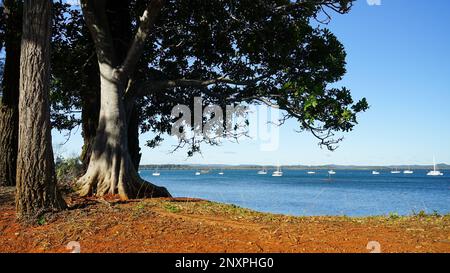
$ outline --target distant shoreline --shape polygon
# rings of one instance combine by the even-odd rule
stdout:
[[[211,169],[236,170],[258,170],[263,168],[270,169],[275,169],[277,165],[248,165],[244,164],[240,165],[214,164],[147,164],[143,165],[140,165],[139,170],[152,170],[156,169],[165,170],[188,170]],[[433,168],[433,165],[403,165],[381,166],[364,166],[342,165],[323,165],[317,166],[295,165],[282,165],[283,169],[288,170],[331,170],[329,169],[338,170],[378,170],[382,171],[384,170],[389,171],[394,169],[403,170],[428,170]],[[438,164],[437,167],[440,170],[450,170],[450,165],[444,164]]]

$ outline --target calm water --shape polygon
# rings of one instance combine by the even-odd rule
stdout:
[[[218,175],[216,171],[198,176],[194,175],[195,171],[167,171],[161,170],[161,177],[152,177],[152,171],[141,171],[141,177],[158,185],[166,186],[173,196],[180,197],[197,197],[219,202],[230,203],[260,211],[296,215],[344,215],[353,216],[386,215],[392,212],[406,215],[423,210],[429,213],[436,211],[443,214],[450,213],[450,177],[448,172],[442,177],[427,177],[425,170],[416,172],[412,175],[384,173],[378,176],[371,175],[371,171],[337,171],[330,182],[326,171],[317,172],[316,175],[309,175],[304,171],[296,171],[284,170],[284,177],[272,177],[270,171],[268,175],[257,175],[256,171],[240,170],[225,170],[223,176]]]

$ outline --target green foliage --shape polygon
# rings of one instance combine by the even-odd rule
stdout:
[[[342,138],[333,138],[335,132],[348,132],[357,124],[356,115],[369,108],[366,99],[354,102],[348,89],[344,88],[331,88],[327,86],[341,80],[346,71],[345,66],[346,53],[343,46],[329,30],[320,26],[314,28],[312,23],[322,8],[327,8],[324,2],[331,3],[343,13],[347,12],[352,1],[268,1],[264,0],[248,1],[228,1],[182,0],[180,1],[168,1],[145,55],[146,67],[152,67],[145,76],[147,80],[186,79],[196,79],[203,80],[225,76],[238,82],[249,82],[249,84],[239,85],[220,83],[207,87],[183,86],[158,92],[158,96],[148,96],[143,101],[143,115],[142,131],[153,131],[157,137],[148,142],[149,146],[154,147],[162,141],[161,133],[169,133],[171,129],[169,116],[172,108],[177,103],[191,105],[194,96],[202,96],[205,102],[221,105],[236,103],[259,104],[269,102],[277,105],[285,112],[285,118],[293,118],[298,120],[301,131],[310,131],[320,140],[320,144],[332,149]],[[200,142],[208,142],[203,138],[195,137],[189,141],[189,156],[199,151]]]
[[[167,212],[176,213],[181,212],[181,208],[179,208],[179,207],[168,202],[165,202],[163,206],[165,210],[169,211]]]
[[[442,216],[438,211],[434,210],[431,214],[428,214],[423,210],[419,211],[420,212],[413,211],[413,216],[421,218],[434,217],[442,217]]]
[[[79,177],[83,174],[84,170],[83,166],[79,159],[80,158],[76,158],[62,159],[58,158],[56,164],[55,168],[58,184],[66,188],[71,188],[73,184],[76,180]]]
[[[144,209],[145,208],[145,204],[144,202],[139,202],[135,207],[135,209],[136,211],[140,211]]]
[[[94,52],[94,48],[87,30],[80,10],[73,8],[68,4],[57,1],[53,3],[53,27],[51,59],[52,71],[50,98],[51,106],[51,116],[52,126],[59,130],[71,130],[82,122],[79,113],[82,107],[82,92],[99,85],[96,83],[97,75],[91,78],[87,69],[92,65],[97,66]]]
[[[142,201],[138,203],[133,207],[133,209],[132,216],[136,218],[140,217],[145,211],[146,207],[148,207],[148,203]]]
[[[389,219],[394,220],[400,219],[401,218],[399,214],[396,212],[393,212],[389,213]]]
[[[88,74],[85,69],[91,65],[97,65],[93,46],[88,32],[84,23],[81,11],[62,1],[53,1],[53,19],[51,61],[51,72],[52,74],[50,98],[51,108],[51,118],[52,126],[60,130],[71,130],[81,123],[79,111],[82,107],[81,91],[94,87],[98,84],[92,79],[97,79],[96,75],[88,80]],[[0,4],[0,51],[3,49],[6,37],[6,14],[4,11],[4,6]],[[21,8],[22,1],[9,1],[10,8]],[[2,77],[4,66],[4,62],[0,61],[0,82]],[[2,86],[0,84],[0,95]]]
[[[440,215],[438,211],[434,210],[433,209],[433,213],[431,215],[434,217],[442,217],[442,216],[441,213]]]
[[[38,219],[37,224],[43,226],[41,225],[45,225],[47,222],[45,216],[46,215],[41,215]]]

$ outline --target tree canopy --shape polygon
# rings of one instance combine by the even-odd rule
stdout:
[[[329,11],[344,13],[349,11],[352,1],[291,1],[287,0],[267,1],[263,0],[249,1],[228,0],[224,1],[188,0],[166,1],[157,21],[146,42],[144,51],[137,68],[130,78],[136,88],[127,94],[126,100],[133,101],[139,113],[140,132],[153,132],[155,137],[146,143],[151,146],[158,145],[163,139],[163,135],[170,133],[172,123],[171,110],[177,104],[191,105],[194,97],[202,96],[204,102],[221,105],[237,103],[276,105],[285,112],[282,121],[290,118],[297,119],[300,131],[308,131],[318,138],[321,144],[333,150],[341,139],[333,136],[335,132],[351,130],[357,122],[356,114],[368,108],[365,98],[355,103],[348,88],[329,87],[345,76],[345,48],[320,20],[321,16],[327,18]],[[81,109],[80,89],[90,86],[82,67],[94,59],[92,42],[86,31],[82,15],[79,10],[67,7],[63,23],[56,27],[58,35],[53,41],[55,51],[53,60],[64,62],[63,71],[53,71],[59,76],[54,78],[53,115],[55,123],[59,128],[68,129],[80,123],[79,115],[75,115],[72,111]],[[134,33],[139,25],[139,18],[146,7],[147,0],[129,1],[130,31]],[[187,147],[196,152],[204,139],[196,137]]]

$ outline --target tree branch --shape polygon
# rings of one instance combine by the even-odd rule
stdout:
[[[115,66],[115,52],[114,52],[112,36],[109,27],[107,17],[105,11],[105,0],[81,0],[81,5],[84,17],[87,25],[89,29],[93,40],[95,45],[98,61],[101,63],[106,63],[112,66]]]
[[[320,128],[315,127],[309,124],[302,115],[301,110],[290,107],[285,107],[280,109],[288,112],[287,116],[283,117],[280,124],[284,124],[287,118],[293,117],[298,119],[304,129],[311,132],[314,137],[320,141],[319,144],[321,146],[326,146],[328,150],[333,151],[339,148],[335,145],[343,140],[343,137],[337,139],[333,139],[334,135],[332,129]],[[252,99],[260,102],[264,104],[269,107],[279,109],[281,108],[278,105],[267,98],[261,97],[251,97],[247,99]]]
[[[232,79],[225,77],[219,77],[211,79],[204,80],[190,79],[179,79],[163,81],[150,81],[146,82],[138,89],[133,89],[129,90],[136,93],[127,93],[126,95],[129,98],[133,98],[143,96],[149,94],[156,91],[160,91],[165,89],[179,87],[206,87],[217,84],[226,84],[238,86],[246,86],[254,84],[261,80],[271,75],[269,74],[260,76],[253,79],[245,80],[238,80]]]
[[[275,10],[278,11],[288,10],[305,7],[307,5],[313,4],[322,6],[321,8],[323,11],[323,7],[327,7],[340,14],[344,14],[348,12],[352,6],[354,0],[298,0],[298,1],[288,4],[276,7]]]
[[[140,18],[140,23],[136,33],[126,57],[120,69],[120,76],[124,78],[129,77],[133,72],[139,59],[141,56],[144,49],[145,42],[149,34],[151,29],[154,25],[157,18],[166,0],[151,0],[147,7]]]
[[[236,81],[228,78],[222,77],[217,77],[219,78],[205,80],[185,79],[180,79],[147,83],[145,87],[152,86],[156,87],[158,90],[161,89],[179,87],[206,87],[212,85],[221,83],[235,85],[239,85],[244,86],[255,82],[254,80],[250,81]]]

